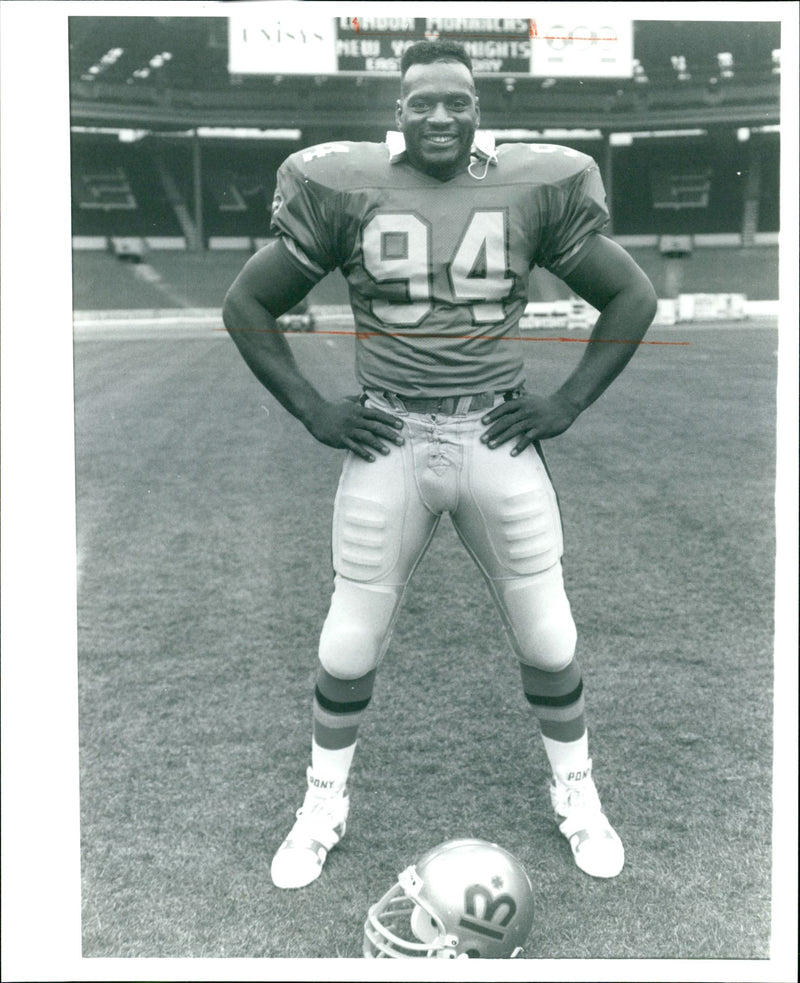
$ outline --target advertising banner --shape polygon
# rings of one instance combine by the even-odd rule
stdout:
[[[416,40],[449,38],[461,42],[471,57],[475,76],[496,75],[554,77],[629,77],[632,73],[632,22],[623,18],[599,14],[577,20],[574,15],[560,17],[561,5],[548,3],[546,19],[521,18],[373,17],[310,18],[299,13],[277,16],[260,11],[239,12],[229,17],[229,70],[235,74],[398,74],[403,51]]]

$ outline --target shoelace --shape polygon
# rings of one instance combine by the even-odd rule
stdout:
[[[296,817],[299,819],[304,818],[307,822],[317,817],[333,818],[333,811],[332,806],[339,795],[328,798],[316,798],[306,803],[297,810]]]
[[[580,811],[588,813],[586,814],[599,813],[602,811],[598,795],[592,787],[588,786],[587,788],[572,787],[568,787],[562,801],[564,806],[571,811]]]

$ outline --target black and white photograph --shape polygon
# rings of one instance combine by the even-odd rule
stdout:
[[[793,983],[797,978],[797,712],[798,4],[581,3],[25,2],[1,4],[2,68],[3,980],[621,980]]]

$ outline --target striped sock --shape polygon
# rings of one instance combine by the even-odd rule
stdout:
[[[554,673],[521,663],[522,682],[526,698],[539,722],[543,743],[553,774],[575,773],[585,768],[588,760],[588,739],[585,720],[582,677],[578,662],[574,657],[567,667]]]
[[[344,680],[333,676],[320,666],[317,677],[313,705],[312,769],[316,781],[324,783],[346,781],[355,750],[358,727],[371,698],[375,679],[375,669],[356,679]]]

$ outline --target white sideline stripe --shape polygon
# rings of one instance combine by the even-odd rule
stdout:
[[[780,241],[780,232],[756,232],[754,235],[754,246],[771,245],[779,245]]]
[[[148,309],[92,311],[80,310],[73,312],[73,323],[76,333],[86,333],[103,328],[134,328],[138,331],[158,331],[168,325],[176,325],[188,329],[203,328],[207,329],[214,328],[223,329],[221,311],[217,308],[168,308],[164,309]],[[352,311],[345,305],[321,305],[310,308],[317,323],[324,324],[340,322],[353,323]],[[777,300],[751,300],[744,303],[744,312],[747,317],[778,317],[781,303]],[[692,322],[682,321],[681,326]]]
[[[691,236],[694,247],[737,247],[742,245],[742,237],[740,233],[713,233],[709,234],[694,234]]]
[[[150,337],[179,336],[218,339],[226,337],[220,311],[213,309],[185,309],[117,311],[75,311],[73,318],[73,335],[76,340],[99,338],[140,339]]]
[[[94,340],[141,340],[161,338],[202,339],[213,341],[227,340],[227,335],[221,325],[215,326],[210,323],[170,321],[163,320],[154,322],[119,322],[113,321],[87,322],[74,326],[73,339],[75,343]]]
[[[252,241],[250,237],[231,237],[209,236],[208,245],[209,250],[221,250],[244,251],[252,249]]]
[[[100,251],[106,251],[108,248],[108,238],[104,236],[74,236],[72,239],[72,248],[77,251],[83,250]]]
[[[188,248],[184,237],[160,237],[162,236],[150,237],[146,236],[144,239],[146,246],[154,251],[168,250],[179,251],[184,251]]]
[[[221,310],[217,308],[162,308],[158,309],[128,309],[91,311],[87,310],[77,310],[73,312],[73,320],[75,324],[102,321],[106,323],[116,321],[127,323],[178,320],[184,321],[191,320],[221,320]]]

